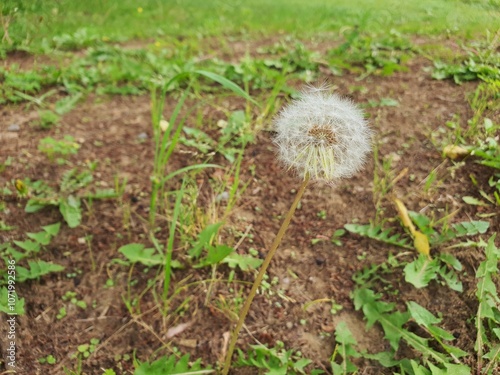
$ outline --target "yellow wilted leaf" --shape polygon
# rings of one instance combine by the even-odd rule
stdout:
[[[397,198],[393,198],[398,213],[403,225],[410,230],[410,232],[413,236],[416,231],[416,230],[408,214],[408,212],[404,204],[401,200]]]
[[[425,255],[430,258],[430,247],[428,237],[424,234],[418,231],[413,232],[414,240],[414,246],[416,250],[420,253]]]
[[[454,145],[446,145],[443,150],[443,154],[447,157],[453,160],[457,159],[457,158],[466,156],[470,154],[470,151],[460,146]]]
[[[394,185],[400,180],[407,175],[409,169],[410,168],[406,167],[392,180],[391,185]]]

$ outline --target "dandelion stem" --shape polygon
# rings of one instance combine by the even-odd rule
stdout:
[[[281,242],[294,214],[296,209],[309,181],[309,176],[307,173],[287,214],[271,247],[264,261],[261,266],[258,274],[253,284],[250,292],[239,314],[239,319],[235,328],[231,335],[231,339],[223,368],[222,375],[228,375],[231,364],[231,361],[238,337],[253,300],[273,257],[277,249]]]

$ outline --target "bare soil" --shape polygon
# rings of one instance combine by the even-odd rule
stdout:
[[[63,224],[60,233],[39,258],[63,265],[66,271],[17,285],[18,295],[26,299],[26,314],[18,319],[18,374],[62,374],[64,368],[76,369],[77,360],[71,357],[78,347],[97,337],[100,341],[97,350],[83,362],[83,374],[101,374],[104,368],[114,368],[118,374],[133,373],[133,363],[123,355],[134,355],[142,361],[160,354],[169,354],[173,347],[213,365],[223,358],[232,321],[220,303],[245,295],[253,278],[251,273],[236,271],[235,279],[247,283],[228,282],[229,268],[223,264],[215,270],[186,268],[173,272],[173,288],[180,292],[172,301],[170,315],[163,318],[150,292],[140,300],[141,314],[130,314],[124,303],[128,290],[129,268],[115,263],[120,245],[135,242],[151,245],[145,237],[153,156],[153,145],[150,121],[150,100],[149,96],[105,97],[91,95],[73,111],[63,117],[60,126],[45,132],[32,125],[36,117],[36,108],[25,104],[3,106],[0,117],[0,156],[2,161],[11,156],[14,162],[0,174],[0,186],[8,186],[17,178],[43,179],[56,186],[61,174],[71,166],[84,166],[87,161],[100,161],[93,182],[101,187],[114,187],[114,176],[128,179],[122,199],[98,200],[86,205],[82,225],[72,230]],[[354,288],[353,274],[368,265],[382,262],[399,250],[348,233],[342,238],[343,246],[335,246],[328,240],[334,231],[353,221],[368,223],[376,214],[373,171],[384,158],[393,157],[393,177],[408,168],[391,192],[403,199],[409,209],[438,217],[457,210],[452,222],[474,219],[478,208],[463,203],[463,195],[479,196],[468,175],[473,174],[485,190],[490,171],[477,165],[470,157],[463,165],[442,158],[441,148],[431,142],[430,134],[458,115],[464,124],[472,115],[467,99],[476,86],[475,82],[458,86],[450,81],[434,81],[425,69],[432,62],[414,57],[407,70],[388,77],[370,76],[360,82],[351,74],[336,78],[325,70],[320,77],[359,103],[388,98],[399,100],[399,106],[366,107],[379,146],[379,163],[371,159],[364,171],[334,187],[314,185],[307,190],[269,272],[270,279],[277,276],[282,294],[256,296],[238,344],[240,348],[257,343],[273,345],[280,339],[287,348],[298,350],[328,372],[329,359],[335,348],[334,329],[340,321],[345,321],[358,341],[360,349],[376,352],[386,349],[381,330],[376,326],[367,333],[361,312],[355,311],[349,295]],[[245,231],[253,236],[242,241],[237,250],[244,255],[251,246],[264,255],[272,242],[300,182],[277,165],[269,122],[244,153],[241,180],[248,186],[233,210],[222,232],[221,242],[234,247]],[[457,293],[437,283],[418,290],[401,280],[392,280],[402,293],[392,301],[413,300],[443,318],[443,326],[457,338],[455,345],[473,353],[475,334],[472,318],[476,309],[474,272],[482,258],[477,249],[449,249],[464,265],[464,293]],[[24,214],[25,199],[4,197],[7,209],[1,213],[3,221],[17,229],[0,233],[0,242],[24,238],[25,232],[38,232],[41,226],[63,220],[56,209],[45,209],[35,214]],[[81,146],[77,155],[69,158],[70,166],[56,166],[37,150],[39,140],[48,136],[58,137],[71,134]],[[220,183],[221,173],[207,169],[198,176],[200,208],[207,207],[216,194],[213,187]],[[170,172],[203,158],[183,145],[176,153],[169,167]],[[144,290],[156,271],[143,272],[143,267],[136,266],[131,273],[137,284],[132,287],[133,297]],[[82,309],[60,299],[68,291],[74,291],[89,307]],[[358,362],[363,374],[391,373],[372,362]],[[229,110],[245,109],[245,102],[236,98],[224,98],[218,104]],[[203,113],[208,125],[224,118],[224,113],[210,106]],[[378,207],[384,218],[394,218],[397,214],[386,196]],[[317,302],[304,310],[304,303],[329,299],[343,307],[335,316],[330,313],[331,303]],[[178,243],[174,257],[184,263],[187,244]],[[438,178],[428,191],[423,188],[430,172],[436,169]],[[41,365],[37,360],[50,354],[57,358],[57,365]],[[159,220],[161,238],[166,238],[169,221]],[[185,328],[171,339],[166,335],[172,327]],[[498,216],[491,218],[491,230],[498,231],[500,226]],[[164,116],[168,118],[176,100],[168,100]],[[401,346],[401,356],[415,356],[411,349]],[[217,154],[214,160],[229,169],[231,165]],[[10,124],[20,124],[20,132],[6,132]],[[68,309],[64,319],[55,318],[63,305]],[[256,373],[256,369],[234,370],[233,374]],[[363,85],[365,90],[352,92],[351,87]],[[148,134],[146,141],[138,141],[138,134]],[[327,239],[314,245],[310,241],[318,238]],[[105,286],[108,279],[114,280],[114,286]],[[178,181],[173,181],[170,188],[178,188]],[[474,365],[475,358],[468,358],[469,364]],[[4,354],[6,341],[0,342]],[[16,60],[30,57],[14,56]]]

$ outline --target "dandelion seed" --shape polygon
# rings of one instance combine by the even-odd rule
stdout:
[[[308,176],[313,181],[323,181],[331,183],[340,178],[350,177],[362,167],[371,148],[371,138],[372,132],[363,116],[363,112],[352,102],[337,95],[328,93],[325,88],[307,88],[300,97],[282,110],[275,120],[276,135],[274,141],[278,148],[278,157],[286,167],[293,170],[304,179]]]

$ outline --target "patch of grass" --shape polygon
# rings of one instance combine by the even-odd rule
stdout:
[[[18,65],[14,64],[8,68],[0,67],[0,81],[2,84],[0,87],[0,104],[11,102],[20,102],[26,100],[32,101],[40,105],[43,103],[43,99],[46,95],[41,98],[37,99],[30,96],[39,93],[42,87],[55,84],[59,74],[59,69],[54,67],[46,66],[32,70],[21,70]],[[49,96],[53,94],[55,92],[50,92]]]
[[[344,69],[353,72],[360,73],[362,78],[374,73],[385,76],[390,75],[398,71],[406,71],[405,62],[414,54],[415,50],[409,41],[397,32],[393,30],[387,35],[381,35],[375,36],[371,33],[369,34],[360,32],[359,28],[355,27],[344,35],[345,41],[338,47],[329,52],[329,64],[334,73],[339,73]]]
[[[133,38],[162,38],[167,35],[183,36],[233,34],[237,33],[270,34],[281,32],[313,35],[319,32],[335,32],[347,25],[360,25],[366,30],[389,29],[393,28],[403,32],[427,34],[441,34],[446,32],[463,35],[470,35],[485,29],[494,30],[500,7],[496,2],[487,1],[465,2],[428,0],[402,3],[392,0],[376,2],[365,0],[356,3],[355,7],[347,0],[335,1],[320,0],[311,3],[303,0],[286,1],[282,0],[270,2],[262,0],[240,1],[231,4],[221,0],[202,1],[198,0],[184,0],[166,4],[153,0],[136,1],[126,0],[116,3],[93,0],[83,3],[66,0],[60,1],[51,0],[22,3],[12,0],[3,1],[0,11],[4,20],[4,30],[0,30],[0,35],[6,43],[21,48],[79,48],[107,41],[118,41]],[[262,17],[263,9],[266,16]]]
[[[470,46],[465,47],[468,56],[458,63],[445,63],[441,61],[435,61],[432,77],[436,79],[442,79],[453,78],[455,83],[459,84],[465,81],[480,80],[487,82],[494,82],[500,80],[500,52],[497,50],[500,42],[500,29],[496,31],[495,35],[491,36],[488,32],[485,40],[472,43]]]
[[[81,205],[82,199],[90,200],[97,199],[113,198],[117,196],[113,189],[96,189],[90,192],[88,188],[93,180],[92,172],[88,170],[80,171],[76,168],[64,172],[57,190],[42,180],[32,182],[28,180],[24,181],[29,192],[29,199],[25,208],[25,212],[32,213],[39,211],[46,207],[53,206],[57,206],[64,219],[70,228],[75,228],[81,223],[82,217],[82,209]]]
[[[38,147],[38,150],[46,155],[48,159],[52,162],[54,161],[56,156],[58,156],[57,161],[60,165],[67,163],[67,158],[71,155],[77,154],[80,144],[76,143],[74,138],[70,135],[66,135],[63,139],[57,140],[51,137],[47,137],[40,140]]]

